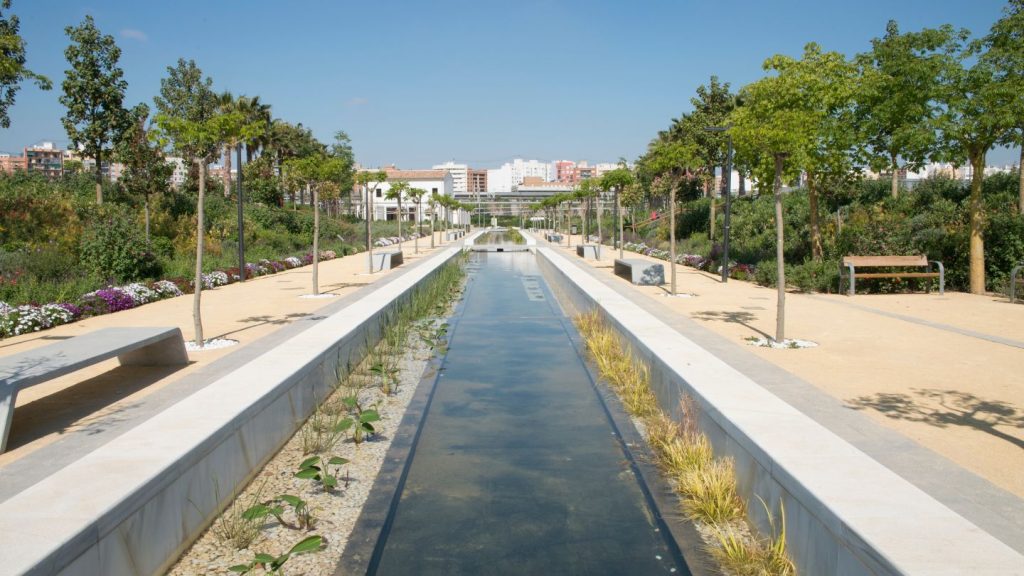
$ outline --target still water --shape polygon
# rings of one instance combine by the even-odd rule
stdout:
[[[667,544],[589,376],[569,337],[575,330],[555,302],[530,253],[479,253],[471,255],[466,295],[453,326],[450,346],[389,530],[384,534],[383,551],[369,573],[389,575],[433,574],[456,575],[501,574],[687,574],[675,545]]]

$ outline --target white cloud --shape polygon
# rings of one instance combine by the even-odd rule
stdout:
[[[360,106],[364,105],[368,103],[368,99],[363,97],[353,97],[345,102],[345,105],[351,107]]]
[[[148,41],[148,37],[143,31],[135,29],[124,29],[120,31],[121,38],[123,38],[136,40],[142,42]]]

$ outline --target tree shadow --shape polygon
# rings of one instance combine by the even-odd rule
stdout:
[[[986,400],[969,393],[956,390],[946,390],[922,388],[911,388],[911,393],[876,393],[847,400],[847,406],[856,410],[874,409],[889,418],[928,424],[940,428],[955,426],[972,428],[1005,441],[1024,450],[1024,438],[1008,434],[995,427],[1000,426],[1024,430],[1024,412],[1007,402],[996,400]]]
[[[89,435],[100,434],[129,419],[128,413],[138,406],[139,402],[117,404],[128,397],[175,373],[186,366],[182,365],[148,367],[120,366],[37,399],[16,408],[8,441],[8,451],[12,450],[53,433],[64,435],[70,432],[77,432]]]
[[[280,317],[275,317],[268,315],[252,316],[238,320],[238,322],[249,324],[250,325],[234,330],[212,337],[214,338],[223,338],[263,325],[283,325],[291,323],[296,319],[306,317],[312,315],[309,313],[290,313]]]
[[[753,326],[751,322],[757,319],[757,316],[750,312],[742,311],[734,311],[730,312],[718,311],[699,311],[693,313],[692,317],[699,320],[710,321],[716,320],[731,323],[739,324],[769,340],[773,338],[769,334]]]

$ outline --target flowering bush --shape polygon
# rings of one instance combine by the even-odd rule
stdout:
[[[169,298],[183,295],[182,290],[173,282],[169,280],[160,280],[153,283],[152,290],[157,294],[159,298]]]
[[[321,251],[320,256],[320,260],[330,260],[336,258],[336,253],[331,250],[324,250],[326,251]]]
[[[155,301],[160,298],[157,293],[146,286],[139,283],[132,283],[125,286],[120,287],[119,290],[127,294],[132,300],[135,306],[141,305]]]
[[[285,258],[284,263],[287,268],[293,268],[298,267],[302,265],[302,261],[298,258],[293,256],[288,256],[290,257]]]
[[[113,287],[109,287],[83,295],[80,300],[80,304],[83,316],[93,316],[130,309],[134,307],[135,303],[130,295],[118,288]]]
[[[73,321],[76,317],[72,310],[61,304],[46,304],[42,306],[24,305],[13,307],[0,301],[0,336],[5,337],[18,335],[41,330]]]
[[[212,289],[212,288],[225,285],[229,283],[228,275],[222,271],[214,271],[210,273],[201,275],[202,283],[202,287],[205,289]]]

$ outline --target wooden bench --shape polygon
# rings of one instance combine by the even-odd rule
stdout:
[[[599,245],[593,244],[585,244],[583,245],[576,245],[576,251],[578,257],[600,260],[600,249]]]
[[[658,286],[664,284],[664,265],[652,262],[642,259],[615,259],[614,264],[614,273],[618,276],[628,279],[634,284],[641,285],[649,285]]]
[[[855,282],[857,278],[939,278],[939,293],[944,294],[944,265],[938,261],[930,261],[923,255],[915,256],[845,256],[840,265],[839,291],[842,292],[843,279],[848,279],[848,294],[852,296],[855,292]],[[938,272],[910,272],[900,271],[894,272],[858,272],[857,268],[923,268],[930,271],[930,263],[937,264]]]
[[[404,257],[402,251],[386,251],[382,252],[373,252],[373,272],[387,270],[394,268],[404,263]]]
[[[1011,272],[1009,291],[1010,301],[1012,304],[1015,300],[1016,294],[1016,287],[1018,283],[1024,284],[1024,278],[1017,277],[1022,269],[1024,269],[1024,263],[1020,263],[1013,268]]]
[[[127,327],[123,328],[106,328],[28,351],[0,358],[0,445],[0,453],[5,450],[13,416],[16,398],[19,391],[114,357],[118,358],[122,366],[158,366],[188,364],[188,358],[180,329],[176,327]]]

